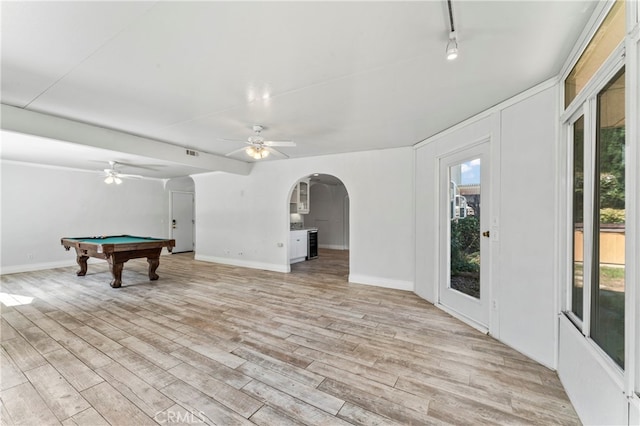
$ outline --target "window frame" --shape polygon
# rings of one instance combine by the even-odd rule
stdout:
[[[592,218],[590,225],[592,229],[592,242],[590,248],[592,253],[590,266],[592,271],[591,278],[591,284],[597,279],[596,287],[591,286],[589,295],[590,299],[590,315],[593,316],[596,311],[600,309],[600,305],[596,305],[597,294],[600,290],[600,284],[601,276],[599,272],[603,264],[600,257],[601,229],[602,223],[600,217],[601,185],[599,176],[602,172],[602,160],[601,153],[604,145],[600,139],[601,130],[599,110],[600,94],[624,72],[625,92],[625,100],[624,104],[625,118],[624,158],[625,170],[625,212],[629,210],[629,193],[626,187],[628,180],[628,163],[630,140],[626,133],[628,120],[627,115],[627,100],[628,94],[626,86],[628,79],[626,65],[623,60],[621,67],[615,69],[613,75],[608,75],[603,86],[595,93],[592,106],[593,120],[591,127],[593,134],[591,142],[593,146],[592,160],[593,158],[591,188],[592,193],[590,209]],[[613,359],[608,357],[622,372],[630,365],[628,358],[628,347],[633,341],[628,338],[627,331],[629,317],[627,316],[629,283],[627,268],[629,261],[627,254],[630,245],[625,240],[625,280],[624,303],[624,317],[625,330],[623,334],[624,348],[624,360],[622,368]],[[603,347],[596,343],[596,338],[591,337],[594,333],[594,327],[590,324],[589,337],[602,351],[606,353]],[[627,231],[628,217],[625,221],[625,234],[630,235]],[[595,239],[596,229],[599,236]]]
[[[566,87],[566,83],[572,73],[578,65],[583,57],[589,50],[592,41],[598,36],[601,40],[605,33],[599,35],[598,33],[607,20],[615,7],[620,4],[622,5],[620,10],[625,14],[623,24],[625,27],[622,38],[618,43],[617,48],[625,44],[626,27],[628,29],[628,3],[633,3],[633,1],[627,0],[608,0],[605,4],[598,12],[596,20],[591,19],[587,28],[589,28],[588,37],[583,33],[581,40],[580,48],[578,52],[574,52],[574,59],[571,63],[571,66],[563,71],[562,86],[563,91],[562,100],[562,105],[566,110],[573,104],[583,90],[587,88],[587,84],[583,88],[578,90],[570,103],[566,105],[566,98],[567,92]],[[599,67],[590,78],[593,79],[598,72]],[[600,64],[600,69],[606,62],[606,60]],[[613,23],[613,20],[608,23]],[[615,51],[615,48],[610,51]]]
[[[590,315],[586,315],[588,301],[586,295],[590,294],[591,280],[591,268],[583,268],[583,318],[578,317],[573,311],[573,282],[574,240],[574,232],[573,213],[574,203],[573,192],[574,188],[573,181],[573,162],[574,152],[573,145],[575,124],[580,118],[584,118],[584,145],[583,150],[584,154],[583,163],[584,167],[583,186],[583,205],[588,206],[591,201],[588,197],[592,195],[592,191],[585,191],[593,182],[592,174],[585,171],[591,170],[591,152],[592,148],[591,137],[591,120],[589,112],[588,102],[585,102],[580,109],[576,109],[572,116],[564,123],[567,134],[567,161],[566,168],[568,172],[567,181],[567,214],[566,233],[567,249],[566,257],[568,261],[566,267],[566,291],[565,298],[566,302],[563,307],[564,312],[570,320],[580,331],[584,336],[588,336],[588,331],[590,327]],[[592,228],[583,226],[583,265],[591,264],[592,251],[584,249],[592,243]],[[585,209],[583,216],[584,223],[591,223],[592,209]]]
[[[576,327],[599,356],[602,363],[621,385],[625,382],[629,385],[624,387],[630,390],[629,378],[625,371],[629,369],[640,369],[640,365],[631,365],[629,346],[633,344],[635,337],[629,341],[629,333],[625,331],[625,366],[623,370],[590,336],[591,330],[593,249],[594,238],[593,231],[594,212],[596,144],[597,105],[598,95],[626,65],[625,56],[625,41],[614,50],[589,82],[561,115],[566,166],[565,173],[565,183],[566,199],[564,223],[565,258],[562,263],[564,283],[561,311]],[[572,311],[573,263],[574,259],[573,246],[573,135],[573,124],[584,115],[584,202],[584,240],[583,261],[584,265],[583,310],[582,321]],[[625,293],[625,319],[629,318],[629,298]],[[626,134],[625,152],[628,152],[630,135]],[[629,167],[627,167],[625,181],[629,178]],[[640,382],[640,377],[636,386],[636,393]],[[630,80],[627,67],[627,81]],[[560,97],[564,102],[564,93]],[[626,96],[624,101],[629,104]],[[627,283],[632,282],[626,278]],[[628,195],[629,188],[625,191]],[[630,277],[629,271],[626,277]]]
[[[613,50],[609,58],[603,63],[598,71],[593,75],[591,79],[576,96],[569,105],[565,105],[565,97],[564,84],[573,69],[579,61],[582,55],[595,35],[606,19],[616,0],[606,0],[598,3],[589,20],[569,56],[570,60],[565,63],[560,73],[560,86],[559,103],[561,114],[561,122],[564,123],[567,115],[571,115],[575,110],[580,108],[592,91],[592,86],[595,80],[597,80],[601,70],[606,67],[612,56],[615,56],[617,51],[624,51],[625,39],[623,39],[617,48]],[[625,1],[626,5],[627,22],[626,24],[628,29],[630,4],[635,3],[632,1]]]
[[[627,70],[632,70],[627,76],[626,89],[628,94],[626,98],[627,126],[626,133],[627,141],[635,141],[635,143],[627,143],[625,155],[628,160],[626,173],[627,197],[629,208],[627,212],[627,231],[630,238],[626,252],[627,274],[628,284],[627,289],[628,293],[625,308],[627,312],[627,320],[625,338],[629,343],[626,347],[625,357],[626,365],[625,390],[631,401],[635,404],[636,410],[640,415],[640,323],[640,267],[636,262],[640,254],[640,174],[640,145],[640,80],[632,77],[640,72],[640,4],[636,1],[627,1],[627,34],[625,38]]]
[[[584,226],[584,247],[593,247],[594,241],[594,230],[592,225],[594,221],[594,214],[593,207],[595,200],[594,181],[596,161],[596,147],[597,97],[601,90],[625,67],[624,58],[620,57],[607,66],[607,72],[599,77],[597,86],[594,84],[589,94],[583,102],[563,123],[566,129],[567,170],[570,174],[573,170],[573,126],[580,117],[584,117],[584,199],[583,203],[586,207],[584,213],[584,223],[592,226]],[[591,311],[591,302],[590,297],[583,297],[583,317],[582,321],[572,313],[572,296],[571,287],[567,284],[566,299],[564,310],[583,333],[587,336],[590,329],[590,316],[585,314]],[[566,192],[569,197],[567,203],[567,219],[566,223],[567,233],[566,237],[568,242],[572,241],[573,223],[572,213],[573,209],[573,179],[568,174]],[[584,294],[591,294],[592,274],[592,268],[584,268]],[[593,250],[583,250],[584,264],[593,264]],[[572,267],[569,261],[566,266],[566,279],[568,283],[572,282]],[[573,244],[567,244],[567,258],[573,261]]]

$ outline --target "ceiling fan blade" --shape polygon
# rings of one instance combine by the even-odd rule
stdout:
[[[276,149],[271,147],[266,146],[263,148],[273,154],[282,158],[290,158],[288,155]]]
[[[139,179],[143,178],[144,177],[140,175],[124,174],[117,173],[115,176],[122,178]]]
[[[289,140],[283,140],[279,141],[264,141],[264,145],[271,147],[275,146],[284,147],[295,147],[296,145],[297,144],[293,141]]]
[[[231,156],[241,152],[243,152],[248,148],[243,148],[245,147],[238,149],[230,152],[224,155],[227,156]]]
[[[218,140],[229,142],[239,142],[247,144],[252,144],[246,140],[236,139],[218,138]]]

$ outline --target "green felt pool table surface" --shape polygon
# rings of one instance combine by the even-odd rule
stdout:
[[[161,241],[166,241],[160,238],[142,237],[126,235],[122,235],[120,236],[98,236],[90,237],[68,238],[64,238],[67,240],[74,241],[78,241],[83,243],[98,244],[126,244],[146,242]]]

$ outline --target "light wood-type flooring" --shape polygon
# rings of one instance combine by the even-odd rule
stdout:
[[[123,288],[111,289],[107,262],[90,264],[87,277],[76,277],[74,267],[2,276],[1,425],[37,425],[256,424],[264,425],[317,424],[329,425],[490,424],[580,424],[555,373],[446,314],[410,292],[347,283],[348,252],[322,249],[318,259],[295,265],[290,275],[194,261],[192,254],[177,254],[161,257],[158,282],[148,281],[146,260],[130,260],[123,269]]]

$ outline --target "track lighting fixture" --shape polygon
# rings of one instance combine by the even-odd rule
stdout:
[[[449,38],[446,49],[446,56],[447,60],[455,60],[458,56],[458,47],[457,36],[455,30],[454,22],[453,17],[451,0],[447,0],[449,15],[450,27]]]
[[[457,39],[455,34],[456,33],[452,31],[449,35],[449,40],[447,44],[446,51],[446,59],[449,60],[453,60],[457,58],[458,54],[458,46]]]

